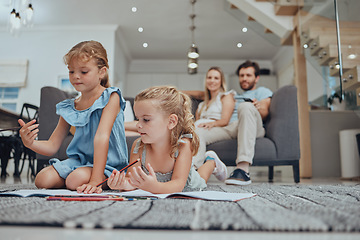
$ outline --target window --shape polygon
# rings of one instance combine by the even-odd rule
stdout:
[[[0,87],[0,105],[1,107],[15,112],[16,110],[19,92],[19,88],[13,87]]]

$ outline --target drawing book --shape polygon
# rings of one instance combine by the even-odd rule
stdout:
[[[120,192],[120,196],[127,197],[149,197],[161,199],[170,198],[177,198],[198,199],[216,201],[237,201],[255,196],[256,196],[256,194],[250,193],[235,193],[231,192],[211,191],[203,191],[183,192],[179,192],[168,194],[155,194],[142,190],[139,189],[137,190],[126,192]]]
[[[66,189],[23,189],[19,190],[9,191],[4,191],[0,193],[0,196],[7,196],[28,197],[38,197],[59,196],[84,196],[82,195],[90,196],[94,196],[105,195],[103,194],[91,194],[77,193],[77,191],[73,191]]]
[[[78,193],[75,191],[64,189],[23,189],[19,190],[2,192],[1,191],[0,196],[6,196],[29,197],[38,197],[61,196],[85,196],[89,197],[94,196],[94,197],[105,196],[115,196],[131,198],[154,198],[158,199],[173,198],[199,199],[217,201],[237,201],[255,196],[257,194],[249,193],[235,193],[231,192],[209,191],[180,192],[173,193],[169,194],[155,194],[145,191],[138,189],[138,190],[123,192],[117,192],[113,191],[109,192],[103,192],[100,194],[95,193],[91,194]]]

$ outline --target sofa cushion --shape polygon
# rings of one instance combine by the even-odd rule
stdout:
[[[219,142],[213,143],[207,146],[207,150],[212,150],[216,152],[221,160],[228,166],[236,166],[237,146],[237,139],[233,139],[231,140],[224,140]],[[257,161],[270,160],[276,160],[276,150],[274,142],[267,138],[256,138],[255,153],[253,164],[255,166]]]
[[[266,133],[265,137],[270,138],[275,144],[277,152],[277,159],[281,159],[285,160],[292,159],[300,159],[299,140],[298,119],[297,94],[297,90],[295,86],[284,86],[276,91],[273,96],[270,107],[270,111],[269,116],[265,124]]]

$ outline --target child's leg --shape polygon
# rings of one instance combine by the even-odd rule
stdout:
[[[210,161],[206,161],[203,165],[202,164],[198,170],[197,170],[200,176],[207,182],[209,178],[213,172],[215,168],[215,161],[213,160],[208,160]]]
[[[58,172],[57,172],[53,166],[48,166],[40,171],[36,176],[35,180],[35,184],[37,188],[47,188],[45,189],[54,188],[61,188],[65,187],[65,180],[59,176]]]
[[[89,183],[91,177],[92,171],[92,167],[81,167],[74,170],[74,171],[70,173],[66,179],[65,184],[68,189],[72,190],[76,190],[77,188],[78,187],[83,185]],[[102,188],[105,189],[106,189],[107,184],[103,184]],[[104,174],[102,180],[105,180],[106,176]]]
[[[205,155],[205,163],[197,170],[199,171],[201,167],[205,165],[205,164],[209,162],[212,163],[208,165],[205,170],[201,170],[202,173],[199,175],[203,174],[204,175],[204,179],[207,183],[207,181],[211,174],[214,174],[217,179],[223,182],[224,182],[227,176],[227,170],[226,166],[220,159],[214,151],[210,150],[211,151],[207,151]],[[210,170],[212,170],[213,171],[209,173]]]
[[[80,167],[71,172],[66,179],[65,184],[68,189],[72,190],[76,190],[77,188],[78,187],[84,184],[89,183],[90,178],[92,173],[92,168],[90,167]]]

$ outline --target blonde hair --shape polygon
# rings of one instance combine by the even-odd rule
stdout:
[[[66,65],[69,65],[74,58],[77,58],[83,61],[83,62],[87,62],[93,59],[95,60],[100,71],[103,67],[109,68],[107,56],[107,53],[105,49],[102,44],[96,41],[84,41],[75,45],[64,57],[64,61]],[[102,86],[107,88],[110,87],[109,79],[107,70],[103,79],[102,78],[100,83]]]
[[[167,86],[158,86],[156,87],[151,87],[142,91],[135,97],[135,101],[150,100],[156,100],[158,105],[154,105],[157,107],[164,113],[169,115],[174,113],[178,118],[178,122],[176,126],[171,130],[171,134],[170,141],[172,147],[171,149],[170,156],[173,156],[178,149],[178,140],[182,134],[192,134],[192,139],[190,139],[192,152],[193,155],[196,155],[199,147],[199,136],[195,133],[194,118],[191,111],[192,104],[190,98],[185,94],[179,91],[175,87]]]
[[[208,89],[206,85],[206,81],[208,73],[213,70],[214,70],[220,73],[221,86],[220,87],[220,92],[225,92],[226,90],[226,83],[224,74],[220,67],[214,66],[212,67],[210,67],[206,74],[205,81],[204,80],[205,90],[204,103],[199,111],[200,116],[201,114],[201,113],[205,108],[207,109],[209,102],[213,101],[216,99],[211,99],[211,95],[209,90]]]

